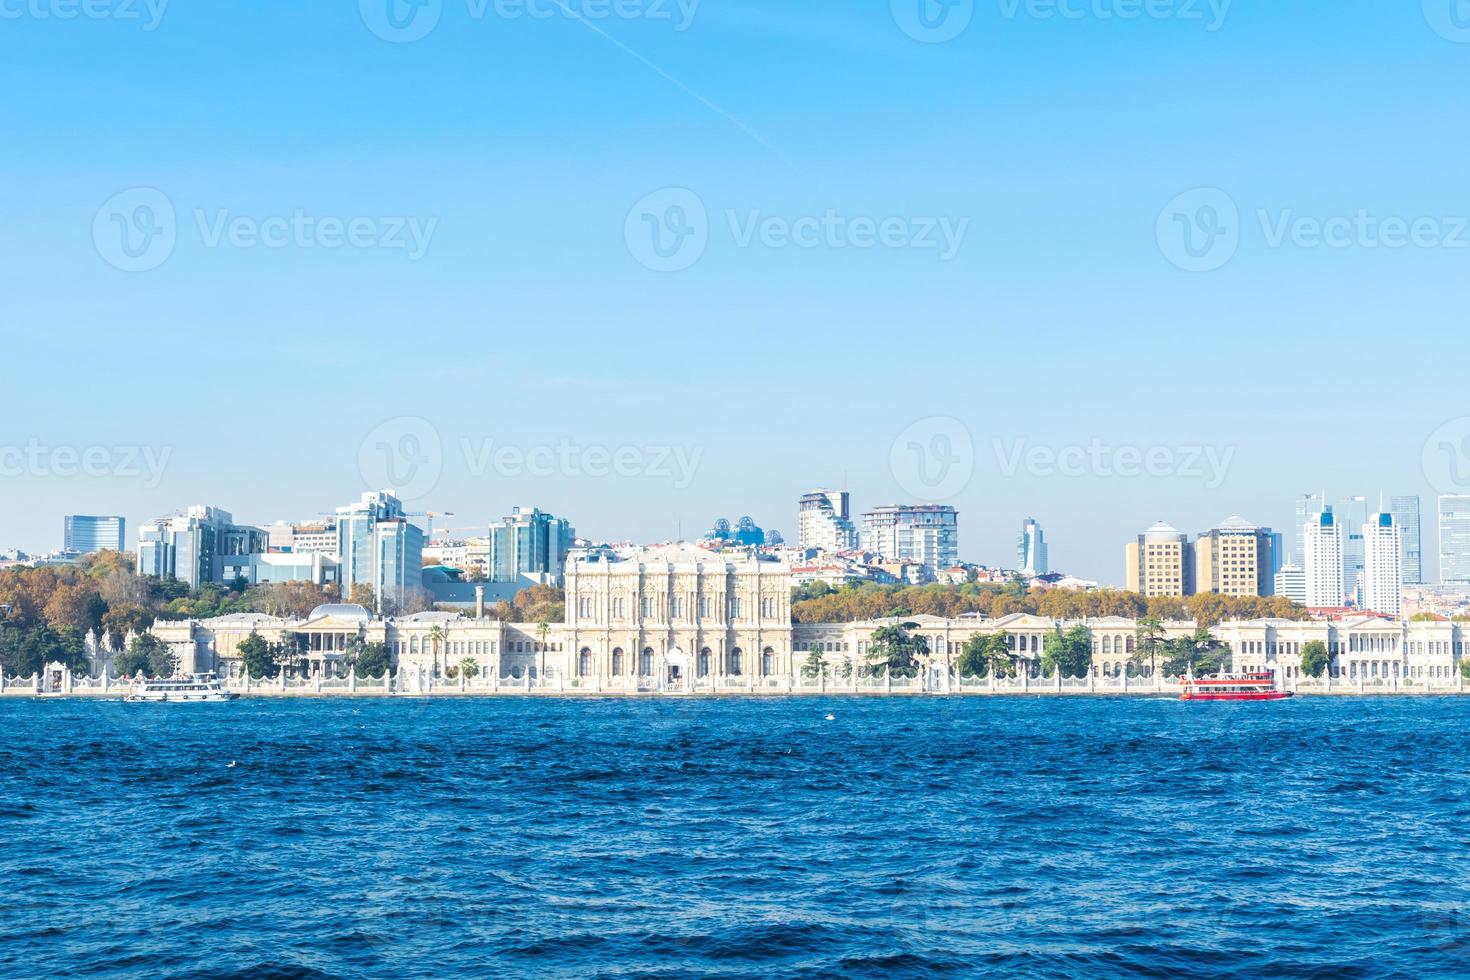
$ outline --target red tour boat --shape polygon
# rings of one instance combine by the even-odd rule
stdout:
[[[1182,691],[1180,700],[1193,701],[1270,701],[1286,699],[1292,696],[1292,692],[1276,689],[1274,675],[1268,671],[1234,675],[1224,675],[1212,678],[1186,678],[1181,681]]]

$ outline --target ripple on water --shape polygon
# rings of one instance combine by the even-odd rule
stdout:
[[[0,744],[0,881],[0,968],[13,975],[68,971],[98,976],[282,977],[546,974],[942,976],[1470,976],[1470,778],[1454,746],[1466,744],[1470,701],[1321,699],[1204,711],[1169,700],[830,699],[653,702],[632,700],[244,701],[207,715],[159,705],[151,724],[119,724],[109,704],[5,699],[0,726],[24,738]]]

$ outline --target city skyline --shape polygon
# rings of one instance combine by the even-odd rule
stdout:
[[[858,529],[864,519],[895,507],[920,510],[947,509],[950,505],[926,504],[875,504],[867,508],[850,505],[851,491],[810,488],[790,502],[790,534],[785,543],[787,547],[811,547],[798,537],[806,521],[808,503],[826,499],[822,506],[830,508],[832,499],[838,501],[839,508],[850,508],[850,536],[842,540],[851,547],[878,550],[872,538],[864,536]],[[473,519],[457,515],[461,512],[449,511],[433,512],[407,511],[408,522],[417,525],[423,533],[423,546],[449,543],[475,537],[493,536],[497,527],[514,518],[494,517],[482,523],[461,523]],[[1438,568],[1442,551],[1447,547],[1452,557],[1463,551],[1470,552],[1461,542],[1470,539],[1470,532],[1461,531],[1463,521],[1446,521],[1442,512],[1446,500],[1470,500],[1470,495],[1438,495],[1419,502],[1420,510],[1430,507],[1434,519],[1424,531],[1425,539],[1420,557],[1424,569]],[[1274,574],[1283,564],[1297,563],[1305,574],[1308,563],[1303,556],[1305,526],[1299,529],[1292,518],[1283,528],[1264,523],[1246,522],[1272,534],[1267,546],[1274,568],[1258,570],[1262,583],[1268,587]],[[1345,601],[1352,601],[1357,591],[1353,584],[1353,557],[1350,553],[1349,538],[1357,536],[1361,545],[1361,532],[1384,514],[1367,514],[1368,498],[1360,495],[1341,499],[1350,505],[1361,505],[1364,509],[1363,522],[1357,523],[1334,507],[1343,541],[1340,547],[1344,578],[1341,591]],[[1055,563],[1049,559],[1050,547],[1044,545],[1043,558],[1049,570],[1095,581],[1106,587],[1126,588],[1131,574],[1128,561],[1118,563],[1115,558],[1118,540],[1131,539],[1134,535],[1126,535],[1111,542],[1112,559],[1117,568],[1114,574],[1088,575],[1084,569]],[[1013,529],[1009,553],[996,557],[973,558],[966,543],[968,527],[964,512],[958,511],[957,561],[964,564],[1021,570]],[[1408,566],[1409,540],[1403,537],[1405,525],[1398,515],[1416,498],[1406,495],[1380,494],[1385,514],[1392,514],[1402,542],[1400,565],[1405,585],[1441,583],[1440,576],[1426,576],[1422,584],[1409,577]],[[1161,527],[1180,537],[1189,553],[1188,561],[1192,569],[1194,540],[1241,522],[1240,516],[1230,516],[1197,529],[1176,529],[1167,520],[1155,522],[1154,530]],[[682,536],[642,539],[628,534],[580,535],[581,539],[596,543],[628,542],[648,545],[674,541],[693,542],[699,539],[699,530],[681,526]],[[328,511],[316,511],[314,517],[277,517],[273,520],[240,520],[236,523],[264,532],[292,524],[311,525],[323,520]],[[131,517],[104,518],[143,528],[202,507],[210,510],[215,504],[183,504],[143,519]],[[44,555],[62,550],[59,544],[43,544],[27,548],[18,544],[0,540],[0,550],[17,549],[32,555]],[[439,532],[451,530],[457,533],[428,536],[428,525],[435,513],[454,519],[455,527],[447,529],[441,525]],[[1050,542],[1052,533],[1047,522],[1028,516],[1019,522],[1023,542],[1027,526],[1038,525],[1046,530],[1046,541]],[[1319,509],[1323,494],[1297,494],[1295,506],[1298,516],[1306,500]],[[936,552],[933,558],[918,558],[919,562],[937,570],[947,564],[947,557]],[[63,528],[62,542],[68,525],[78,515],[64,515],[58,519]],[[137,551],[137,538],[128,537],[123,550]],[[816,545],[828,551],[844,550],[833,543]],[[1463,573],[1461,577],[1443,581],[1463,584],[1470,573]],[[521,512],[524,506],[517,504],[507,508],[513,515]],[[768,523],[770,531],[782,531],[775,520]],[[1458,509],[1469,513],[1470,504],[1462,504]],[[1190,577],[1186,586],[1193,589],[1196,585]],[[911,560],[909,554],[889,555]],[[1362,573],[1362,557],[1360,553],[1358,575]],[[1313,511],[1311,523],[1321,513]],[[364,491],[365,497],[378,491]],[[1200,591],[1211,591],[1200,584]],[[1448,528],[1449,538],[1441,533]],[[1393,509],[1386,502],[1392,499]],[[560,523],[569,525],[564,517]]]
[[[420,41],[384,40],[350,3],[318,9],[170,8],[161,26],[22,18],[7,22],[6,77],[39,93],[10,113],[12,155],[1,162],[12,232],[1,244],[3,372],[13,391],[66,374],[64,396],[11,399],[0,447],[105,448],[107,473],[128,469],[127,449],[168,456],[157,481],[140,453],[136,476],[85,478],[0,466],[0,546],[51,549],[63,513],[118,513],[137,523],[192,501],[231,501],[242,521],[295,520],[394,480],[360,478],[361,444],[384,422],[421,417],[440,435],[444,467],[434,491],[409,503],[489,522],[522,500],[571,516],[583,534],[659,541],[743,513],[794,538],[793,493],[847,483],[856,508],[920,501],[891,472],[894,441],[925,419],[960,419],[974,444],[973,479],[948,502],[963,514],[962,558],[1009,564],[1019,521],[1033,515],[1049,530],[1052,566],[1116,581],[1118,538],[1162,519],[1193,533],[1233,514],[1284,529],[1294,494],[1318,487],[1432,496],[1420,459],[1433,432],[1467,413],[1450,365],[1470,351],[1461,323],[1463,249],[1317,245],[1272,233],[1286,219],[1456,215],[1469,136],[1449,100],[1425,100],[1467,57],[1412,4],[1261,10],[1235,4],[1222,26],[1189,19],[1045,19],[978,4],[965,31],[941,45],[918,42],[886,6],[799,8],[764,1],[700,4],[691,22],[622,20],[592,24],[666,74],[574,19],[475,19],[454,4]],[[679,448],[701,456],[692,478],[545,479],[473,467],[486,445]],[[958,251],[788,245],[750,222],[820,220],[831,210],[846,218],[970,220]],[[1095,438],[1112,450],[1211,448],[1230,465],[1186,478],[1045,477],[1026,472],[1025,453],[1088,447]],[[1203,187],[1225,191],[1244,226],[1227,264],[1205,272],[1183,268],[1157,231],[1175,197]],[[688,269],[660,271],[637,246],[645,198],[673,188],[693,193],[709,218],[706,250]],[[1333,371],[1351,372],[1387,338],[1437,355],[1388,398],[1363,398],[1352,385],[1314,383],[1324,332],[1342,354]],[[158,267],[134,272],[106,235],[142,215],[136,189],[159,191],[177,216],[172,248]],[[323,246],[291,236],[297,209],[313,220],[368,218],[384,247]],[[1181,397],[1178,381],[1253,357],[1224,400]],[[981,371],[1026,371],[1033,385],[980,396]],[[1188,88],[1140,100],[1140,83],[1186,70]],[[874,365],[893,344],[913,345],[906,372],[878,374]],[[812,394],[847,389],[858,395],[825,412]],[[236,52],[227,71],[202,55],[223,45]],[[99,124],[85,135],[56,121],[81,115]],[[1367,111],[1378,135],[1365,151],[1358,123]],[[117,91],[101,121],[94,106],[100,86]],[[148,71],[101,74],[113,58]],[[1429,159],[1417,149],[1425,131],[1441,142]],[[285,221],[286,244],[267,244],[275,220]],[[416,258],[408,217],[428,243]],[[515,85],[490,84],[490,63]]]

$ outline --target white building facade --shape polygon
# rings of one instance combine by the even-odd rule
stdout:
[[[858,533],[851,519],[849,492],[820,488],[802,495],[799,502],[798,529],[798,548],[803,549],[814,549],[833,552],[849,551],[859,546]]]
[[[1373,516],[1362,528],[1364,547],[1364,569],[1361,588],[1363,609],[1396,618],[1403,614],[1403,547],[1402,532],[1392,512],[1383,512]]]
[[[1305,603],[1310,608],[1339,608],[1345,605],[1344,572],[1344,534],[1338,517],[1329,505],[1303,526],[1301,533],[1304,547]]]
[[[878,553],[891,562],[906,562],[923,566],[936,575],[942,570],[956,566],[959,562],[957,512],[954,507],[946,505],[885,505],[863,514],[862,548]]]

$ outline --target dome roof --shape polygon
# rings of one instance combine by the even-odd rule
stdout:
[[[1149,528],[1144,534],[1145,539],[1150,542],[1165,542],[1182,540],[1185,536],[1182,532],[1165,522],[1161,521]]]
[[[313,609],[307,618],[311,620],[326,617],[345,619],[358,619],[364,621],[372,620],[372,613],[360,604],[344,603],[324,604]]]

